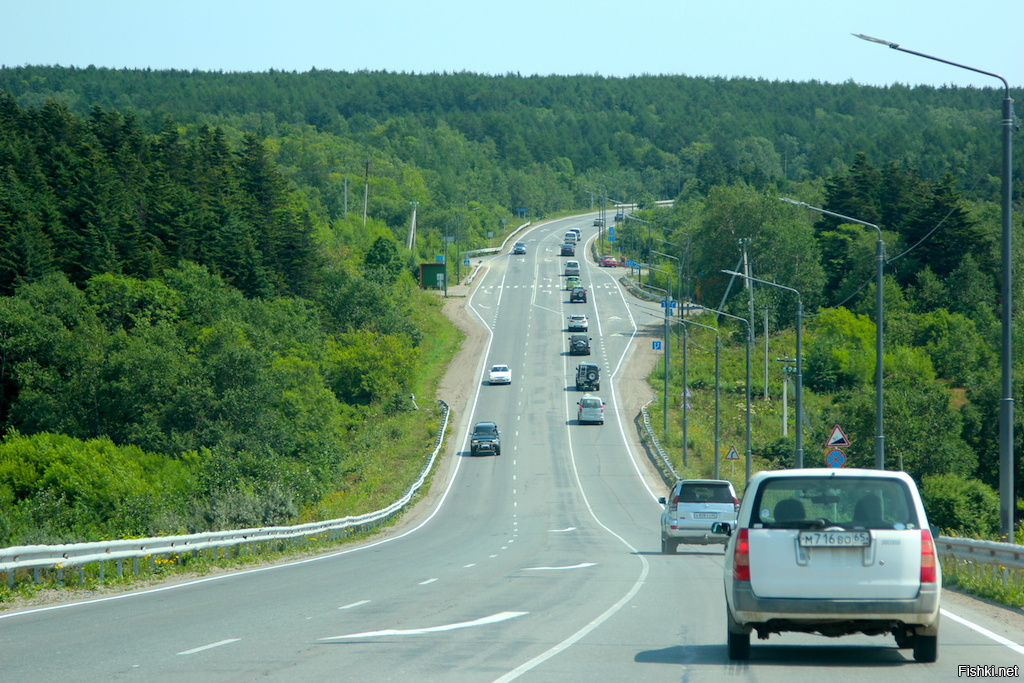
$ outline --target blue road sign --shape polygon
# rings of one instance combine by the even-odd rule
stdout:
[[[610,226],[608,229],[608,242],[612,242],[616,241],[615,235],[614,226]]]
[[[826,465],[831,468],[840,468],[844,466],[845,462],[845,454],[840,448],[834,448],[828,452],[826,456]]]
[[[662,345],[662,344],[661,340],[653,340],[652,343],[652,349],[655,350],[660,350]]]

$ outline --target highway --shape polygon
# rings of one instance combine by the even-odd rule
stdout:
[[[438,504],[420,521],[371,541],[295,562],[218,575],[89,600],[0,613],[0,680],[279,681],[314,680],[546,681],[815,680],[830,677],[875,682],[880,676],[922,681],[957,679],[957,665],[1024,665],[1024,618],[960,597],[942,624],[938,663],[918,664],[889,637],[854,636],[836,639],[794,633],[753,642],[750,662],[732,663],[726,657],[721,548],[682,548],[675,557],[660,554],[658,496],[665,493],[625,438],[634,416],[618,409],[615,376],[636,344],[637,325],[648,324],[661,307],[633,299],[616,283],[622,269],[600,269],[577,250],[589,302],[569,305],[558,248],[567,227],[581,227],[585,242],[594,239],[593,215],[549,221],[518,237],[529,245],[526,256],[498,255],[490,258],[466,305],[489,331],[489,342],[477,368],[478,388],[453,432],[461,446],[439,487]],[[601,365],[605,425],[577,425],[573,368],[583,359]],[[502,432],[502,455],[469,457],[468,431],[476,421],[495,421]],[[593,356],[568,356],[566,318],[577,311],[589,315]],[[511,365],[512,385],[491,387],[484,380],[491,363]]]

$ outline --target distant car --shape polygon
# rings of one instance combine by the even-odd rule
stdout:
[[[591,338],[586,334],[577,333],[570,335],[569,342],[569,351],[570,355],[591,355],[591,348],[590,344]]]
[[[524,255],[527,253],[526,244],[523,242],[516,242],[513,247],[512,254],[517,255]]]
[[[622,222],[624,220],[625,216],[625,215],[623,211],[618,211],[615,215],[614,221],[618,222]]]
[[[595,218],[593,225],[597,227],[600,227],[604,225],[604,221],[603,219],[599,217],[600,218]]]
[[[601,266],[606,267],[617,267],[619,264],[617,259],[613,256],[604,256],[601,260]]]
[[[566,290],[570,291],[576,287],[581,285],[581,279],[577,276],[568,276],[565,281],[565,286]]]
[[[499,456],[501,451],[500,440],[500,433],[496,424],[492,422],[480,422],[475,425],[471,438],[470,453],[474,456],[480,453],[492,453]]]
[[[565,261],[564,275],[569,276],[580,276],[580,266],[579,262],[574,260]]]
[[[561,245],[560,250],[560,256],[575,256],[575,244],[567,242]]]
[[[510,369],[508,365],[501,364],[497,364],[492,366],[489,373],[489,384],[510,384],[512,379]]]
[[[673,487],[668,498],[658,498],[665,507],[661,517],[661,548],[663,553],[673,554],[679,544],[695,544],[699,545],[718,544],[724,545],[728,539],[728,535],[711,533],[712,524],[722,521],[735,522],[739,505],[733,486],[728,480],[693,480],[679,480]]]
[[[577,422],[581,424],[591,423],[604,425],[604,407],[605,403],[597,396],[593,396],[585,395],[578,403],[578,417]]]
[[[587,291],[583,286],[578,286],[571,289],[569,303],[587,303]]]
[[[915,661],[934,662],[937,656],[942,576],[933,536],[939,531],[930,527],[915,481],[904,472],[860,469],[811,468],[764,471],[749,479],[736,522],[715,522],[711,531],[730,535],[724,554],[724,571],[728,656],[735,661],[749,659],[751,631],[764,640],[772,633],[794,632],[817,633],[831,637],[858,633],[873,635],[892,633],[899,648],[912,648]]]
[[[586,332],[588,329],[588,320],[586,316],[581,314],[574,314],[569,317],[567,327],[569,331],[579,331]]]
[[[580,363],[576,370],[575,387],[577,391],[591,390],[596,391],[600,390],[600,373],[599,368],[596,364],[588,363]]]

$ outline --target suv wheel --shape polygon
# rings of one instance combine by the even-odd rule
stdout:
[[[599,391],[600,389],[600,385],[599,383],[594,385],[594,391]]]
[[[930,663],[935,662],[937,658],[937,635],[915,635],[913,638],[913,653],[915,661],[919,662]]]
[[[727,608],[727,642],[729,659],[734,660],[745,660],[749,659],[750,651],[750,633],[744,631],[733,619]]]

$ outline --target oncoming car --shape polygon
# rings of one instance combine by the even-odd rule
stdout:
[[[474,456],[480,453],[492,453],[499,456],[501,452],[500,437],[500,433],[496,424],[492,422],[480,422],[475,425],[471,438],[470,453]]]
[[[915,661],[932,662],[937,659],[941,573],[933,536],[916,484],[905,472],[879,470],[818,468],[760,472],[749,480],[736,522],[717,522],[711,528],[717,533],[729,533],[724,565],[728,654],[732,660],[749,658],[751,632],[766,640],[771,633],[800,632],[835,637],[857,633],[868,635],[893,634],[898,648],[912,648]]]
[[[525,255],[527,252],[526,244],[520,241],[515,243],[512,250],[512,254],[517,255]]]
[[[489,371],[489,384],[511,384],[511,371],[508,365],[502,364],[494,364]]]

